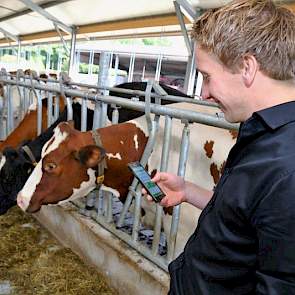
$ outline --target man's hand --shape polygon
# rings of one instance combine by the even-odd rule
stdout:
[[[153,182],[157,183],[165,194],[166,196],[161,200],[160,205],[165,206],[163,207],[168,207],[177,205],[185,201],[185,181],[180,177],[176,175],[168,173],[160,172],[158,172],[152,179]],[[151,196],[147,195],[147,193],[145,189],[142,189],[143,194],[146,195],[148,200],[152,202],[153,200]]]

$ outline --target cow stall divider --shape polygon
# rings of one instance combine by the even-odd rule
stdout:
[[[37,92],[33,85],[40,80],[35,71],[31,71],[29,75],[25,75],[24,70],[17,70],[15,74],[8,74],[4,68],[1,68],[0,75],[2,78],[14,80],[17,83],[13,85],[5,83],[3,85],[3,97],[0,96],[0,139],[5,139],[22,120],[35,100],[38,111],[38,136],[41,132],[42,112],[42,99],[46,97],[52,101],[52,93],[47,94],[46,92],[39,90]],[[52,124],[57,118],[59,114],[57,101],[55,101],[55,111],[54,120],[48,113],[48,126]],[[18,83],[27,83],[31,83],[31,87],[23,87]],[[51,105],[50,100],[48,104]],[[49,80],[48,83],[52,83]]]
[[[82,99],[81,108],[81,130],[86,131],[87,111],[87,105],[89,101],[95,103],[94,117],[100,120],[100,128],[106,120],[100,118],[105,115],[107,104],[113,108],[112,123],[117,123],[119,111],[121,107],[144,112],[149,136],[147,144],[140,162],[145,167],[153,150],[158,130],[159,119],[163,117],[165,121],[162,151],[159,170],[166,171],[168,166],[173,120],[180,120],[182,124],[182,136],[181,141],[177,174],[184,178],[190,141],[190,124],[197,123],[228,129],[237,129],[239,126],[228,123],[220,116],[201,113],[185,110],[172,108],[166,105],[160,105],[161,98],[169,99],[174,102],[188,102],[192,104],[199,104],[216,107],[216,105],[188,98],[166,95],[164,90],[158,85],[153,82],[148,82],[146,91],[129,90],[112,87],[100,87],[92,85],[70,82],[61,76],[58,81],[49,79],[36,79],[32,76],[16,77],[16,79],[8,79],[6,75],[1,74],[0,80],[6,87],[19,86],[23,93],[30,93],[37,98],[38,116],[38,135],[40,131],[39,127],[43,117],[39,106],[42,106],[41,95],[42,91],[49,97],[64,95],[66,104],[68,108],[68,120],[73,118],[72,102],[73,98],[77,97]],[[140,184],[135,178],[130,186],[127,198],[124,204],[120,204],[116,198],[108,191],[94,191],[90,193],[86,200],[84,198],[73,201],[76,206],[80,208],[82,213],[88,216],[143,255],[162,269],[166,271],[169,262],[174,259],[175,243],[181,206],[174,206],[170,232],[166,238],[162,231],[163,207],[156,205],[155,221],[152,232],[143,227],[141,223],[141,207],[142,200]],[[131,94],[135,97],[145,96],[145,102],[107,95],[99,94],[101,89]],[[48,99],[48,126],[58,117],[57,100]],[[150,103],[152,97],[156,98],[155,103]],[[45,84],[41,84],[40,80],[44,80]],[[153,86],[155,91],[151,93]],[[140,241],[144,238],[145,242]],[[7,113],[11,116],[11,112]]]

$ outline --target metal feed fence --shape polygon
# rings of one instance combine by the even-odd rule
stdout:
[[[57,98],[61,95],[65,97],[68,119],[73,119],[72,101],[74,97],[82,98],[81,109],[81,131],[86,131],[87,122],[87,105],[89,101],[94,103],[94,119],[93,128],[99,128],[105,126],[107,119],[107,105],[113,107],[112,124],[116,124],[118,120],[119,108],[123,107],[133,110],[141,111],[145,113],[146,128],[149,134],[149,138],[140,162],[145,167],[153,151],[158,132],[160,119],[164,120],[163,141],[159,171],[167,171],[171,146],[173,124],[174,120],[181,120],[182,134],[179,155],[177,174],[184,177],[185,173],[190,141],[190,124],[197,123],[228,129],[237,129],[239,126],[228,123],[220,116],[173,108],[168,105],[160,105],[160,99],[169,99],[174,102],[185,102],[206,105],[216,109],[216,105],[192,99],[167,95],[159,85],[149,82],[146,91],[129,90],[117,88],[110,88],[72,82],[61,75],[60,80],[44,79],[39,79],[32,74],[28,76],[18,73],[15,77],[1,71],[0,81],[5,85],[4,103],[0,113],[2,124],[6,119],[6,136],[13,130],[14,126],[12,122],[13,110],[11,106],[13,100],[11,88],[16,87],[21,99],[18,111],[22,118],[27,111],[30,103],[34,100],[37,104],[38,119],[37,126],[38,134],[41,134],[42,118],[42,98],[47,97],[47,106],[48,114],[47,126],[49,126],[57,119],[59,112],[58,106],[59,102]],[[163,269],[167,271],[168,264],[174,257],[176,240],[181,206],[174,206],[170,232],[166,237],[162,230],[163,208],[157,204],[155,210],[154,223],[151,229],[145,228],[142,223],[141,210],[142,206],[141,187],[136,179],[133,179],[126,201],[122,205],[111,192],[101,190],[92,192],[85,198],[74,201],[75,205],[80,208],[81,213],[88,216],[150,260]],[[105,90],[111,90],[120,93],[128,93],[135,97],[144,96],[145,102],[138,101],[114,96],[105,95]],[[156,97],[155,104],[151,104],[151,97]],[[155,93],[150,93],[154,86]]]

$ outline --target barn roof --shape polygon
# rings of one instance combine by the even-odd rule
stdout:
[[[30,1],[42,8],[60,22],[66,26],[75,26],[77,29],[77,38],[84,38],[88,39],[92,37],[101,38],[107,38],[116,36],[154,34],[163,35],[180,33],[180,27],[176,16],[173,0],[69,0],[32,0]],[[59,35],[54,26],[53,22],[37,12],[30,9],[26,0],[0,0],[0,45],[8,44],[15,44],[3,34],[18,38],[24,43],[28,42],[59,40]],[[181,0],[189,3],[195,8],[205,9],[213,7],[219,7],[230,0]],[[70,38],[70,35],[61,30],[61,32],[66,38]],[[295,7],[294,1],[283,1],[290,3]]]

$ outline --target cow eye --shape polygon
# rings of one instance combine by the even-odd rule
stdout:
[[[54,163],[46,163],[44,167],[44,170],[48,172],[50,172],[56,168],[58,166]]]

